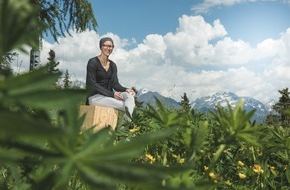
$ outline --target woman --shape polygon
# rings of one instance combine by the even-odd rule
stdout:
[[[116,64],[111,60],[109,58],[114,48],[114,44],[113,40],[109,37],[105,37],[100,40],[99,45],[101,52],[98,56],[89,59],[87,66],[86,85],[87,89],[91,90],[92,94],[87,100],[87,104],[92,105],[110,107],[120,110],[124,111],[127,109],[131,117],[135,106],[135,99],[134,101],[135,92],[130,88],[123,87],[118,81],[117,68]]]

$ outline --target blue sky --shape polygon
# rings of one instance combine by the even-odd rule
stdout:
[[[290,6],[285,3],[281,3],[282,1],[247,2],[234,4],[229,6],[223,5],[218,5],[211,7],[203,12],[193,10],[203,4],[203,1],[197,0],[148,0],[144,1],[128,0],[91,0],[92,5],[99,25],[98,30],[100,34],[110,32],[118,34],[121,38],[135,38],[139,44],[149,34],[159,34],[163,35],[174,30],[178,27],[178,18],[184,15],[194,15],[201,14],[207,22],[212,22],[216,19],[220,19],[227,30],[229,36],[233,39],[242,39],[248,41],[254,45],[259,42],[267,38],[279,38],[280,33],[286,30],[290,25]]]
[[[60,63],[59,68],[63,70],[68,70],[74,80],[85,81],[87,59],[100,54],[98,45],[99,39],[104,36],[111,36],[115,43],[115,48],[110,58],[115,61],[118,67],[119,80],[124,86],[139,89],[146,88],[179,101],[185,91],[190,100],[220,92],[232,92],[240,96],[252,97],[265,103],[272,100],[277,101],[280,96],[278,91],[290,86],[290,0],[221,0],[146,0],[141,1],[133,0],[90,0],[98,23],[98,31],[87,31],[80,33],[71,32],[72,36],[63,37],[59,38],[59,43],[52,42],[47,39],[43,40],[41,59],[44,63],[47,59],[49,50],[53,49],[56,53],[56,57]],[[23,58],[23,63],[29,63],[28,57]],[[23,68],[29,69],[29,65],[23,65]]]
[[[178,26],[178,18],[184,14],[190,15],[194,12],[190,10],[192,9],[193,3],[199,1],[181,0],[148,0],[144,1],[128,0],[91,0],[92,5],[96,15],[98,24],[98,32],[101,33],[112,32],[117,34],[123,38],[135,38],[139,43],[149,34],[159,34],[163,35],[171,31],[174,31]]]

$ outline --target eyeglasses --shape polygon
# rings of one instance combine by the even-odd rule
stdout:
[[[106,48],[114,48],[114,46],[113,45],[109,45],[103,44],[102,46]]]

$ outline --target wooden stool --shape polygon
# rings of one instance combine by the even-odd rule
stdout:
[[[97,106],[87,105],[82,105],[80,106],[79,115],[82,116],[86,113],[85,118],[82,126],[82,130],[86,130],[90,128],[94,127],[93,131],[96,132],[103,128],[107,126],[111,126],[112,129],[115,130],[117,124],[118,116],[118,112],[117,110],[113,108]]]

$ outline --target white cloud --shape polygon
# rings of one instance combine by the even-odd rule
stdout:
[[[204,18],[200,16],[189,16],[183,15],[179,20],[179,26],[176,31],[176,33],[169,33],[164,36],[164,39],[167,46],[166,57],[169,58],[172,64],[187,65],[198,65],[203,64],[205,58],[213,54],[213,48],[209,41],[214,39],[218,39],[224,37],[227,33],[225,29],[219,20],[214,21],[213,26],[205,22]]]
[[[211,8],[225,6],[231,6],[235,4],[242,3],[248,3],[261,1],[266,2],[277,1],[275,0],[204,0],[202,3],[198,4],[191,9],[197,14],[207,13]],[[289,0],[285,0],[286,3],[289,3]]]
[[[265,102],[271,99],[277,100],[278,96],[277,91],[287,87],[290,80],[290,28],[283,33],[280,39],[266,39],[254,47],[242,40],[233,40],[228,36],[225,28],[219,20],[214,21],[213,24],[208,23],[200,16],[189,16],[183,15],[179,20],[179,26],[174,33],[170,32],[164,35],[152,34],[146,36],[142,43],[138,44],[132,48],[128,49],[131,45],[137,42],[133,39],[122,39],[118,35],[110,33],[106,34],[114,39],[115,47],[114,51],[110,58],[118,64],[119,80],[124,86],[140,88],[147,88],[180,101],[180,98],[185,91],[192,100],[199,97],[213,94],[220,91],[230,91],[242,96],[249,96]],[[52,44],[44,41],[41,57],[42,62],[46,62],[48,55],[48,50],[53,49],[56,53],[56,58],[60,63],[59,68],[62,70],[68,69],[69,73],[75,78],[79,80],[85,81],[86,70],[86,66],[88,59],[100,53],[98,43],[101,36],[92,31],[87,31],[79,34],[72,32],[72,37],[60,38],[59,44],[55,43]],[[213,39],[215,43],[210,43]]]

